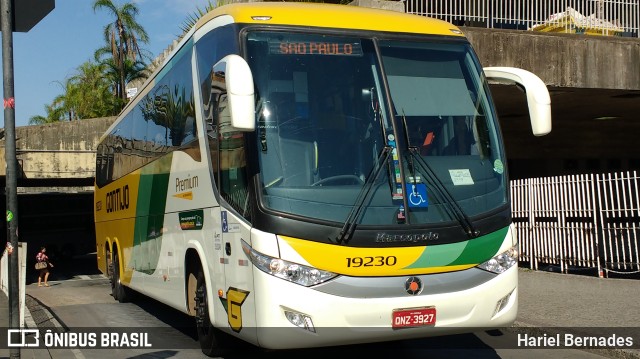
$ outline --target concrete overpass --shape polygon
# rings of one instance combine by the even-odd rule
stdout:
[[[95,251],[95,234],[93,220],[93,183],[95,167],[95,149],[100,136],[116,118],[112,117],[70,122],[65,122],[36,126],[16,127],[16,156],[18,160],[18,211],[19,241],[27,243],[28,259],[32,260],[42,244],[46,245],[49,253],[56,258],[65,260],[75,254]],[[6,170],[5,159],[4,130],[2,130],[0,144],[0,184],[5,187]],[[6,230],[0,229],[0,240],[3,244],[6,240]],[[5,210],[6,200],[4,194],[0,198],[0,209]]]
[[[640,153],[635,146],[640,127],[640,38],[603,37],[569,34],[556,34],[477,28],[464,28],[463,30],[475,47],[483,66],[514,66],[529,70],[541,77],[548,86],[551,95],[553,130],[549,135],[537,138],[532,136],[528,127],[524,97],[506,86],[492,86],[492,92],[497,106],[506,147],[511,178],[520,178],[570,174],[606,172],[640,168]]]
[[[16,127],[16,153],[19,175],[18,179],[19,193],[62,192],[93,192],[93,181],[95,169],[95,151],[100,137],[113,122],[116,117],[109,117],[70,122],[61,122],[36,126]],[[0,142],[0,177],[3,187],[6,173],[4,137],[4,130]]]
[[[463,27],[465,33],[475,47],[483,66],[512,66],[524,68],[538,74],[550,88],[552,103],[553,129],[551,134],[543,137],[535,137],[531,134],[524,94],[514,86],[492,85],[492,91],[498,110],[506,148],[511,179],[582,173],[616,171],[640,168],[640,152],[635,147],[640,128],[640,39],[562,34],[555,34]],[[17,128],[17,154],[21,176],[18,180],[20,240],[34,241],[44,238],[50,243],[59,243],[62,248],[70,237],[85,238],[87,244],[93,245],[92,189],[95,164],[95,149],[100,136],[115,118],[94,119]],[[4,138],[0,142],[0,184],[4,186]],[[37,245],[30,245],[30,249],[37,249]]]

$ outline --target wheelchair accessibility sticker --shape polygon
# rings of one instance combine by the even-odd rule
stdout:
[[[427,190],[426,185],[422,183],[415,184],[407,184],[408,188],[407,192],[408,198],[408,203],[409,207],[418,208],[424,208],[428,207],[428,203]]]

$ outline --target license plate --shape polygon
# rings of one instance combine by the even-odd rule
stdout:
[[[398,309],[392,311],[392,328],[420,327],[421,326],[433,326],[436,322],[436,307],[424,307],[422,308]]]

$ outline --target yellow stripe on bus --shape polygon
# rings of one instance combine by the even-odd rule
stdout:
[[[121,281],[127,284],[129,283],[133,274],[133,269],[131,259],[136,219],[136,214],[138,194],[140,178],[140,171],[138,170],[101,188],[95,187],[95,201],[96,239],[105,243],[109,243],[108,248],[114,248],[114,245],[119,248],[120,260],[120,264],[123,269]]]
[[[347,5],[327,4],[262,2],[264,3],[236,3],[223,6],[215,9],[204,16],[196,23],[198,29],[211,19],[224,14],[229,14],[236,23],[248,23],[270,25],[289,25],[311,27],[336,28],[359,30],[384,31],[453,36],[463,36],[462,32],[455,25],[436,19],[428,18],[423,16],[407,14],[396,11],[374,9],[365,7]]]
[[[280,235],[280,238],[311,265],[316,268],[344,275],[355,276],[381,276],[414,275],[449,272],[463,270],[476,265],[470,264],[447,266],[408,268],[418,260],[426,249],[426,246],[400,247],[366,248],[353,247],[308,241]]]

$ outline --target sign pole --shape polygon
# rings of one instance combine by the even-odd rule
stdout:
[[[17,173],[16,142],[15,129],[14,69],[13,64],[13,5],[12,0],[0,0],[0,17],[2,36],[2,59],[4,103],[5,139],[6,183],[5,192],[6,198],[7,244],[9,256],[8,270],[9,290],[9,325],[11,329],[20,329],[19,292],[18,237]],[[20,358],[20,347],[10,347],[10,358]]]

